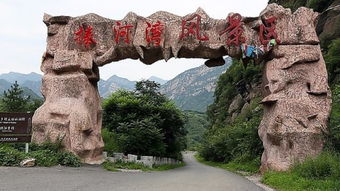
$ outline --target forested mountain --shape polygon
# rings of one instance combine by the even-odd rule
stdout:
[[[28,74],[24,74],[15,72],[8,72],[10,73],[1,74],[0,77],[0,93],[2,94],[4,90],[5,90],[9,89],[11,85],[17,81],[18,83],[24,90],[25,95],[29,95],[33,98],[42,97],[41,92],[40,93],[42,75],[32,72]]]
[[[194,68],[188,70],[178,75],[174,78],[166,83],[161,87],[160,91],[168,97],[175,102],[175,104],[183,110],[190,110],[202,112],[206,111],[207,106],[213,102],[213,96],[216,86],[216,82],[220,75],[224,73],[231,64],[231,60],[229,57],[225,59],[226,64],[222,66],[210,68],[204,65]]]

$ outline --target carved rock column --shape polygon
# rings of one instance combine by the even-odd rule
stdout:
[[[271,4],[261,14],[262,19],[269,15],[278,17],[276,32],[278,31],[281,42],[281,44],[273,49],[270,55],[270,59],[266,61],[263,78],[265,98],[261,101],[264,106],[264,114],[259,129],[259,134],[264,146],[264,151],[261,161],[261,172],[269,169],[276,170],[287,170],[293,163],[302,161],[309,156],[315,156],[323,150],[324,141],[323,134],[327,132],[327,124],[331,106],[331,94],[328,86],[326,66],[321,53],[318,39],[315,32],[315,26],[317,15],[312,10],[305,8],[299,8],[293,15],[289,9],[285,9],[275,4]]]
[[[68,40],[69,36],[67,26],[67,24],[70,18],[63,16],[52,18],[45,14],[44,21],[48,27],[47,50],[43,57],[43,61],[41,69],[44,73],[42,85],[42,93],[45,98],[45,102],[35,113],[33,120],[33,132],[32,141],[38,143],[42,143],[47,141],[56,142],[60,140],[65,149],[72,152],[81,158],[83,163],[97,164],[103,161],[102,153],[104,144],[101,135],[101,125],[102,121],[100,97],[97,88],[97,82],[99,78],[98,68],[93,63],[91,54],[87,52],[82,52],[68,49]]]

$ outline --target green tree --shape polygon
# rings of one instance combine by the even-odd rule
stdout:
[[[329,77],[329,83],[331,87],[332,97],[332,108],[330,116],[329,129],[329,134],[327,135],[328,139],[326,143],[327,143],[327,147],[340,153],[340,64],[339,66],[340,60],[340,38],[336,38],[338,39],[333,40],[329,46],[327,53],[324,55]]]
[[[157,128],[156,124],[151,117],[143,120],[135,120],[128,122],[120,123],[118,129],[119,133],[118,134],[118,142],[119,148],[126,153],[133,153],[139,155],[150,155],[161,156],[165,155],[165,145],[163,141],[165,135],[161,131],[161,129]]]
[[[120,150],[124,152],[132,151],[136,152],[130,154],[135,154],[163,156],[178,158],[180,155],[180,151],[185,148],[186,144],[185,134],[187,133],[184,127],[184,121],[181,111],[169,100],[163,95],[159,93],[159,84],[151,81],[141,81],[136,83],[136,88],[133,92],[121,90],[114,93],[108,98],[104,100],[103,105],[104,112],[103,117],[103,127],[113,132],[117,135]],[[144,149],[145,141],[149,142],[148,150]],[[138,132],[142,137],[137,137]],[[159,143],[160,139],[162,140],[162,144]],[[144,129],[142,134],[140,129]],[[129,144],[129,147],[123,146]],[[149,127],[149,130],[144,130]],[[151,139],[152,136],[156,139]],[[128,149],[133,147],[133,150]]]
[[[40,98],[35,98],[37,99],[30,100],[30,102],[28,102],[27,107],[27,111],[31,112],[35,112],[36,108],[37,109],[43,104],[44,100]]]
[[[329,44],[328,50],[324,57],[325,57],[325,60],[328,72],[330,85],[331,84],[340,83],[340,64],[339,66],[340,60],[340,38],[336,38],[338,39],[333,40],[330,45]]]
[[[155,104],[160,104],[166,102],[166,97],[158,91],[160,87],[160,84],[156,83],[157,82],[147,80],[143,80],[136,83],[135,92],[135,94],[141,98],[144,101],[148,103]]]
[[[4,92],[3,96],[1,100],[2,103],[1,106],[2,111],[9,112],[26,112],[28,108],[28,103],[30,99],[30,97],[28,96],[24,96],[23,91],[23,90],[16,81],[12,86],[11,84],[11,88]]]
[[[185,128],[188,132],[187,137],[187,145],[189,150],[195,150],[199,147],[202,142],[203,136],[208,126],[208,123],[206,114],[195,111],[185,111]]]

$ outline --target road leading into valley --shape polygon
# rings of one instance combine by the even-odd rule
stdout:
[[[0,167],[0,191],[260,191],[262,189],[243,177],[227,171],[220,169],[204,165],[196,161],[192,152],[184,153],[184,159],[187,165],[183,167],[171,170],[160,172],[111,172],[104,169],[99,166],[87,166],[79,168],[61,167],[42,168],[42,167],[27,168],[9,167]]]

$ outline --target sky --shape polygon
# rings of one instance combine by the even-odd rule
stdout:
[[[27,73],[34,72],[42,74],[40,70],[41,58],[46,48],[47,29],[42,20],[44,12],[54,16],[62,15],[75,16],[80,16],[89,13],[95,13],[104,17],[117,20],[122,19],[127,13],[131,11],[141,16],[146,17],[158,11],[166,11],[181,16],[194,12],[199,7],[203,8],[210,17],[217,19],[225,19],[229,12],[238,12],[243,16],[258,16],[261,11],[266,7],[268,0],[168,0],[164,1],[158,0],[123,0],[119,1],[115,0],[46,0],[0,0],[0,74],[4,73],[13,72]],[[201,59],[178,59],[172,58],[167,62],[163,61],[159,61],[151,65],[145,65],[138,60],[133,60],[129,59],[108,64],[100,68],[100,74],[102,79],[106,79],[113,75],[117,75],[132,80],[137,80],[146,79],[152,76],[156,76],[166,80],[171,79],[180,73],[186,70],[203,64],[205,60]]]

